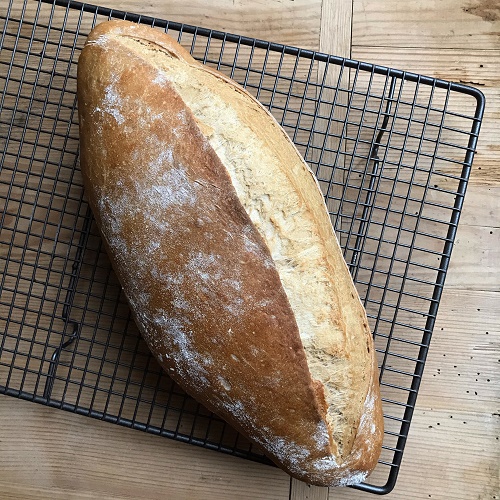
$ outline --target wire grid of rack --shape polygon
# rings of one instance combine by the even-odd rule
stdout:
[[[385,436],[381,459],[369,482],[356,487],[376,493],[388,493],[395,486],[442,291],[485,105],[482,93],[470,87],[305,50],[75,2],[60,0],[50,3],[11,1],[0,12],[1,43],[0,158],[0,294],[0,392],[269,464],[263,452],[185,394],[161,370],[138,333],[119,284],[111,268],[84,196],[78,162],[78,128],[76,108],[76,63],[87,34],[95,24],[112,17],[146,23],[165,30],[186,46],[197,59],[231,76],[267,106],[292,139],[317,176],[346,259],[368,313],[378,357],[385,418]]]

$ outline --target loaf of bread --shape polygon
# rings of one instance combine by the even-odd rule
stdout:
[[[294,477],[317,485],[350,485],[363,481],[375,466],[381,450],[383,425],[375,351],[364,310],[339,247],[317,182],[291,141],[274,119],[251,95],[225,76],[196,62],[177,42],[158,30],[122,21],[108,21],[96,27],[89,36],[78,63],[78,101],[81,148],[80,159],[85,191],[107,250],[142,335],[162,366],[187,392],[260,446],[274,462]]]

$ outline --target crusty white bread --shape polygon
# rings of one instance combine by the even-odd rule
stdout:
[[[296,148],[269,113],[248,93],[225,76],[196,62],[182,47],[165,34],[151,28],[122,21],[108,21],[95,28],[89,36],[78,63],[78,92],[82,171],[86,193],[109,254],[143,337],[164,368],[184,389],[260,445],[277,464],[292,475],[310,483],[325,485],[346,485],[360,482],[373,469],[380,453],[383,427],[375,353],[366,315],[343,258],[318,185]]]

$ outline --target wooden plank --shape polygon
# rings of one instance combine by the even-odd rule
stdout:
[[[22,486],[18,484],[2,484],[3,489],[2,494],[4,500],[35,500],[41,499],[68,500],[67,492],[59,488],[54,487],[48,491],[31,486]],[[78,500],[91,499],[95,498],[92,493],[89,493],[81,491],[76,491],[71,493],[71,499]],[[104,500],[116,499],[118,497],[113,494],[100,497]]]
[[[489,185],[479,185],[474,183],[469,186],[464,203],[464,209],[460,221],[460,225],[479,226],[484,226],[489,227],[492,233],[491,236],[498,235],[498,230],[500,227],[500,221],[498,215],[500,212],[500,183]]]
[[[226,31],[256,38],[317,50],[319,41],[321,10],[322,4],[321,0],[257,0],[250,2],[243,0],[194,0],[187,3],[181,3],[175,0],[166,0],[146,3],[135,0],[107,0],[105,7],[182,23],[200,26],[216,30]],[[28,1],[25,11],[25,17],[27,21],[33,18],[38,8],[38,2]],[[65,8],[56,8],[53,23],[56,26],[64,19]],[[11,14],[11,18],[19,18],[24,2],[15,2]],[[52,6],[42,5],[40,11],[40,19],[48,20]],[[91,26],[84,22],[83,32]],[[104,18],[99,17],[96,21],[101,22]],[[85,16],[92,19],[91,13]]]
[[[351,57],[352,0],[323,0],[321,18],[321,28],[319,44],[319,50],[325,53],[347,58]],[[334,151],[339,149],[339,138],[345,135],[344,126],[345,116],[348,100],[348,93],[337,89],[350,89],[350,70],[339,66],[329,65],[327,72],[327,76],[324,82],[327,87],[323,92],[322,98],[327,104],[323,104],[319,110],[320,115],[330,117],[331,120],[328,131],[330,135],[322,146]],[[330,195],[340,199],[341,187],[346,177],[342,170],[337,169],[332,180],[337,184],[331,191]],[[335,213],[339,212],[339,202],[334,199],[328,201],[328,208],[330,212]],[[330,170],[323,167],[318,170],[318,177],[330,179]],[[333,154],[325,154],[322,162],[331,164],[335,163]],[[345,165],[344,159],[340,158],[335,164],[339,165]],[[340,144],[340,150],[345,151],[346,147],[345,142]],[[343,221],[339,219],[338,228],[342,225]],[[324,69],[326,65],[320,64],[319,67]],[[321,70],[318,75],[318,79],[321,80]],[[333,108],[329,104],[336,104]]]
[[[242,0],[195,0],[184,4],[174,0],[167,0],[148,6],[135,0],[118,1],[114,0],[105,5],[116,5],[119,9],[134,12],[139,12],[144,15],[153,14],[157,17],[244,35],[254,38],[269,40],[281,43],[316,49],[318,45],[319,35],[319,21],[321,13],[321,0],[295,0],[291,1],[273,0],[257,0],[253,2]]]
[[[496,291],[492,292],[449,289],[445,288],[426,364],[424,378],[417,406],[443,410],[463,411],[493,413],[498,410],[498,388],[500,384],[500,373],[497,366],[500,358],[500,330],[497,319],[500,315],[500,292]]]
[[[342,57],[349,58],[351,53],[351,46],[352,10],[353,0],[323,0],[322,4],[321,15],[319,50],[325,53],[335,55]]]
[[[500,487],[498,469],[500,457],[498,442],[495,438],[499,433],[498,417],[480,412],[449,411],[435,411],[421,406],[415,415],[410,436],[412,444],[406,452],[404,464],[394,495],[412,499],[422,499],[435,498],[447,500],[494,499],[498,494]]]
[[[422,1],[405,3],[398,0],[354,0],[353,35],[353,45],[385,47],[402,47],[411,48],[416,47],[470,49],[488,49],[499,48],[500,8],[497,0],[458,0]]]
[[[36,489],[37,498],[134,498],[163,499],[166,495],[173,498],[197,498],[212,499],[257,498],[282,499],[288,497],[289,477],[279,469],[254,463],[117,426],[0,395],[0,418],[2,461],[0,472],[0,491],[6,491],[19,498],[29,498]]]
[[[445,287],[475,290],[496,291],[500,289],[500,275],[496,271],[500,257],[499,233],[498,222],[493,222],[491,227],[486,222],[483,226],[459,224],[453,249]],[[403,274],[406,269],[406,261],[410,253],[408,246],[412,243],[411,222],[406,222],[407,229],[399,234],[398,257],[402,261],[392,261],[392,256],[395,246],[393,242],[398,236],[398,229],[386,229],[384,235],[389,241],[378,246],[377,239],[367,240],[363,251],[379,252],[382,256],[375,259],[374,255],[363,253],[361,267],[356,276],[357,280],[366,283],[373,278],[375,285],[382,286],[390,281],[392,289],[400,287],[400,280],[394,274]],[[419,234],[414,242],[424,250],[412,250],[410,266],[408,270],[411,278],[425,280],[432,282],[436,280],[440,256],[431,254],[432,251],[443,253],[444,241]],[[425,291],[417,282],[410,282],[405,285],[407,290],[429,296],[429,290]],[[434,228],[432,224],[421,224],[420,231],[426,228],[435,233],[438,229],[442,239],[446,227],[443,223],[440,228]],[[483,200],[486,206],[496,206],[497,200],[492,197],[488,197]],[[369,229],[370,237],[377,238],[377,227],[373,225]],[[468,195],[471,199],[474,195],[474,185],[470,185]],[[371,290],[372,296],[377,299],[377,290]],[[391,280],[385,274],[390,270],[392,275]],[[355,238],[351,237],[350,244],[354,245]],[[360,285],[360,290],[364,292],[366,286]],[[433,266],[433,270],[424,266]],[[396,217],[396,224],[400,224]],[[466,211],[463,218],[467,217]],[[410,301],[407,306],[412,306]],[[400,243],[406,243],[406,247]]]
[[[498,472],[498,442],[495,437],[499,433],[498,416],[478,412],[450,411],[441,411],[419,406],[412,421],[412,428],[406,448],[404,462],[393,493],[394,498],[407,498],[423,500],[430,498],[467,500],[471,498],[493,498],[499,487]],[[366,493],[348,489],[340,491],[331,487],[329,499],[366,499]],[[384,481],[374,471],[369,480],[371,484],[383,485]]]
[[[450,272],[446,282],[447,287],[459,287],[463,289],[496,291],[500,290],[500,274],[497,270],[500,259],[499,233],[498,228],[471,226],[464,225],[458,227],[457,237],[450,264]]]
[[[328,499],[328,494],[329,490],[328,488],[313,486],[294,479],[292,479],[291,484],[291,488],[289,500],[324,500]]]
[[[500,58],[500,50],[477,50],[473,49],[453,50],[435,48],[425,49],[393,48],[389,51],[382,47],[371,47],[353,46],[353,58],[368,61],[438,78],[477,86],[486,95],[486,105],[484,118],[473,166],[471,182],[481,184],[494,184],[500,182],[500,122],[498,118],[500,111],[500,85],[497,62]],[[449,101],[448,110],[457,113],[474,114],[475,101],[470,96],[453,93]],[[471,126],[471,121],[448,115],[444,125],[465,130]],[[461,165],[442,161],[437,163],[439,170],[449,174],[460,175]],[[441,139],[453,143],[464,142],[463,135],[450,131],[445,131]],[[440,154],[449,157],[450,148],[440,148]]]
[[[498,416],[477,412],[458,411],[451,413],[447,411],[435,411],[428,408],[419,408],[415,413],[409,440],[398,481],[392,497],[416,500],[434,498],[448,500],[493,499],[498,495],[499,487],[498,463],[500,456],[498,442],[495,438],[499,433]],[[348,499],[366,499],[366,493],[347,489],[340,492],[332,488],[329,499],[333,500],[337,498]]]
[[[465,208],[457,232],[445,287],[463,288],[494,291],[500,289],[500,276],[496,271],[500,256],[498,212],[500,208],[499,186],[483,186],[470,183],[465,199]],[[386,215],[383,197],[377,196],[377,204],[382,207],[374,210],[370,215],[370,223],[367,229],[368,238],[364,244],[360,271],[355,275],[360,282],[367,282],[373,278],[376,285],[381,285],[390,279],[380,272],[388,272],[396,240],[399,249],[396,255],[401,261],[393,262],[391,270],[392,274],[405,272],[409,249],[401,245],[411,245],[413,240],[413,230],[416,224],[416,217],[412,217],[411,204],[407,208],[407,215],[402,218],[403,200],[393,200],[387,222],[396,227],[385,229],[383,235],[385,242],[379,246],[381,227]],[[421,221],[418,228],[420,233],[415,239],[414,244],[426,251],[412,250],[411,260],[414,264],[409,268],[410,277],[435,281],[440,257],[430,252],[443,252],[448,220],[449,222],[452,210],[426,205],[423,213],[427,218],[438,220],[443,222]],[[409,282],[406,286],[410,291],[428,296],[429,292],[416,282]],[[428,192],[427,197],[428,201],[447,203],[438,192],[433,194]],[[352,248],[355,244],[355,236],[351,236],[348,243]],[[438,235],[441,239],[426,236],[422,233]],[[399,280],[393,280],[392,288],[399,286]],[[375,260],[374,255],[377,251],[381,256]],[[433,266],[433,270],[421,265]],[[353,224],[353,230],[357,231],[357,226]]]

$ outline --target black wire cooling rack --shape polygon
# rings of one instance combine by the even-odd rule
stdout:
[[[288,133],[317,176],[346,259],[368,313],[378,355],[385,419],[385,436],[382,457],[368,484],[357,487],[376,493],[388,493],[395,485],[429,346],[473,158],[484,106],[484,95],[470,87],[315,52],[84,4],[58,0],[53,3],[11,1],[0,9],[1,48],[0,152],[0,277],[0,393],[14,396],[258,461],[270,463],[261,451],[185,394],[161,370],[138,333],[116,277],[112,271],[83,193],[78,161],[78,129],[76,107],[76,63],[87,34],[94,25],[112,16],[150,24],[175,36],[197,58],[231,76],[267,106]]]

